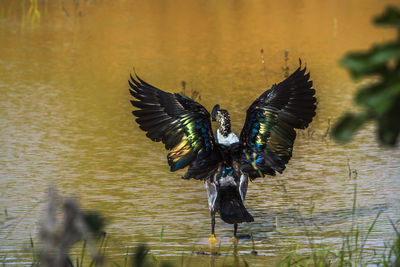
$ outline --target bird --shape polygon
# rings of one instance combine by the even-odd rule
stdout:
[[[129,90],[132,97],[131,102],[134,108],[132,112],[135,117],[140,129],[146,132],[147,137],[156,142],[162,142],[168,151],[167,160],[171,172],[188,167],[182,179],[192,179],[204,181],[207,194],[211,220],[211,227],[210,242],[218,241],[215,234],[215,217],[217,212],[223,221],[234,226],[232,239],[236,239],[239,223],[254,222],[253,216],[249,213],[244,204],[249,181],[267,176],[272,176],[283,172],[292,155],[293,147],[296,136],[296,129],[305,129],[311,122],[316,113],[316,105],[315,90],[309,74],[299,58],[299,67],[288,77],[264,92],[248,107],[243,127],[239,136],[232,131],[229,112],[216,104],[210,114],[204,106],[192,99],[182,94],[166,92],[151,85],[139,77],[135,72],[134,76],[130,75],[129,84]],[[219,125],[213,133],[212,126],[212,121]]]

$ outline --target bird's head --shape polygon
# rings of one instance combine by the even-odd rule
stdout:
[[[217,121],[219,124],[219,129],[221,134],[226,137],[231,131],[231,126],[230,117],[228,111],[220,108],[219,104],[218,103],[217,105],[215,105],[212,111],[212,121]]]

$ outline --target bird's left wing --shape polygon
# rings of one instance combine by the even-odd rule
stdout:
[[[145,82],[136,75],[136,79],[131,76],[131,80],[129,82],[131,95],[136,99],[131,101],[132,105],[137,108],[132,113],[137,117],[136,121],[140,126],[141,129],[147,132],[146,136],[152,140],[157,142],[162,141],[169,152],[167,158],[172,172],[185,167],[197,159],[206,159],[214,149],[215,143],[212,131],[209,112],[200,104],[185,96],[178,94],[173,94],[165,92]]]
[[[247,115],[245,123],[240,136],[240,141],[243,148],[242,157],[242,171],[246,172],[249,176],[252,179],[266,175],[275,175],[275,171],[282,173],[292,154],[293,143],[296,137],[295,128],[302,129],[306,128],[311,121],[315,114],[316,105],[315,91],[312,87],[312,81],[309,80],[310,74],[306,74],[306,68],[301,69],[301,65],[296,71],[283,81],[265,92],[258,98],[253,103],[247,111]]]

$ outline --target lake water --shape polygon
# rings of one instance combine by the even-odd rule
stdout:
[[[357,184],[357,220],[363,234],[368,229],[378,212],[382,212],[366,244],[366,251],[372,256],[373,250],[382,251],[395,235],[389,220],[397,221],[400,217],[400,151],[381,148],[376,141],[372,125],[366,126],[348,146],[337,145],[326,136],[327,127],[347,110],[352,109],[352,97],[358,85],[352,82],[338,61],[347,51],[366,49],[372,44],[395,38],[394,30],[375,28],[371,23],[372,17],[382,12],[386,5],[398,1],[316,1],[161,1],[39,1],[37,10],[31,9],[30,1],[0,1],[0,259],[7,264],[29,264],[32,253],[26,247],[31,236],[37,243],[40,217],[44,210],[48,187],[54,183],[62,196],[78,196],[83,208],[98,210],[110,221],[106,230],[110,238],[107,246],[111,259],[119,261],[127,249],[145,241],[151,248],[152,253],[166,259],[187,256],[193,266],[238,261],[234,254],[256,266],[272,265],[296,247],[300,253],[309,251],[311,242],[319,247],[340,248],[343,234],[351,227],[354,189]],[[249,187],[246,205],[255,218],[254,223],[239,225],[239,234],[252,234],[258,255],[252,257],[253,242],[241,239],[234,251],[230,240],[234,228],[217,218],[216,232],[221,241],[222,256],[214,257],[194,253],[208,250],[209,214],[203,182],[182,180],[183,170],[170,174],[163,145],[149,141],[133,120],[127,81],[133,69],[146,81],[169,92],[182,92],[182,81],[186,81],[186,93],[196,90],[202,95],[200,102],[209,110],[217,103],[230,111],[233,131],[239,134],[245,118],[245,112],[254,99],[273,84],[284,79],[285,51],[289,51],[287,65],[291,72],[296,69],[300,58],[310,71],[318,101],[317,115],[308,130],[298,132],[292,158],[283,174],[254,181]],[[265,63],[261,62],[261,48]]]

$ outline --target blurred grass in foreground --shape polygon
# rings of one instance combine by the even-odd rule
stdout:
[[[193,255],[183,255],[171,261],[165,261],[151,253],[151,248],[143,243],[135,248],[128,248],[122,252],[120,260],[114,261],[108,260],[107,251],[109,236],[104,232],[105,220],[98,212],[86,211],[81,209],[76,199],[72,198],[62,198],[56,194],[56,190],[51,188],[49,192],[48,206],[41,220],[40,243],[34,244],[32,237],[30,241],[30,248],[32,255],[32,266],[113,266],[158,267],[191,266],[195,261],[196,256],[201,255],[210,257],[210,261],[217,265],[214,260],[222,256],[223,260],[222,266],[251,266],[251,260],[238,253],[237,243],[233,243],[228,252],[222,252],[221,246],[216,246],[209,251],[193,252]],[[366,233],[360,230],[356,217],[357,186],[355,185],[350,229],[344,232],[340,249],[334,249],[330,247],[322,247],[315,242],[313,236],[313,231],[318,231],[300,219],[298,224],[303,226],[309,243],[309,252],[302,252],[296,249],[287,253],[277,265],[282,266],[364,266],[368,265],[391,266],[400,266],[400,234],[398,230],[399,221],[395,222],[390,221],[396,234],[393,244],[388,244],[384,252],[375,253],[371,259],[371,252],[365,253],[365,246],[372,231],[382,211],[377,212]],[[253,245],[252,257],[257,257],[257,253]],[[161,229],[160,242],[162,242],[164,229]],[[227,258],[230,264],[224,263]],[[276,230],[279,231],[277,222]]]

